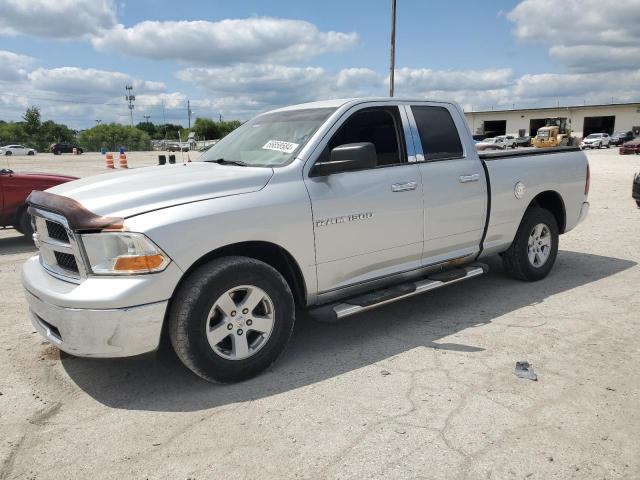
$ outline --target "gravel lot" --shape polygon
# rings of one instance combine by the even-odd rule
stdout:
[[[169,349],[132,359],[98,360],[75,358],[61,353],[34,333],[28,318],[19,278],[20,264],[35,251],[32,245],[12,230],[0,230],[0,284],[3,288],[0,324],[0,479],[91,478],[262,478],[324,478],[640,479],[640,312],[640,212],[630,197],[632,173],[640,169],[640,156],[619,156],[614,149],[589,152],[592,174],[590,218],[563,238],[555,268],[548,278],[538,283],[522,283],[505,278],[499,261],[492,259],[490,275],[362,314],[334,326],[315,323],[301,314],[288,352],[268,372],[250,381],[230,386],[210,385],[184,369]],[[105,171],[99,154],[57,157],[42,155],[10,159],[14,170],[52,171],[83,176]],[[536,382],[517,378],[513,372],[516,360],[531,361],[540,379]],[[129,154],[131,168],[155,163],[157,152]]]

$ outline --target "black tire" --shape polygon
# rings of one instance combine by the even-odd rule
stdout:
[[[35,154],[35,152],[33,151],[28,151],[27,155],[30,156],[36,155]]]
[[[6,151],[5,154],[7,156],[11,156],[12,154],[12,152],[10,151]]]
[[[229,383],[245,380],[255,376],[269,367],[285,349],[290,339],[295,320],[295,310],[293,296],[288,284],[278,271],[263,262],[246,257],[235,256],[220,258],[207,263],[196,269],[182,284],[174,296],[170,307],[168,331],[172,345],[177,355],[185,365],[195,373],[206,380],[214,382]],[[207,338],[206,331],[209,321],[209,313],[218,299],[230,289],[245,285],[250,285],[260,288],[270,297],[274,307],[273,311],[274,321],[270,334],[260,349],[247,358],[233,360],[225,358],[214,351]]]
[[[24,208],[19,215],[16,229],[26,237],[31,238],[33,234],[33,230],[31,222],[31,217],[28,213],[26,208]]]
[[[53,153],[55,155],[59,155],[62,153],[58,150],[54,150]]]
[[[640,200],[636,200],[637,207],[640,208]]]
[[[555,262],[557,254],[559,241],[559,231],[556,219],[552,213],[545,209],[538,207],[531,207],[526,211],[518,229],[515,237],[509,249],[503,253],[502,258],[504,268],[508,275],[516,279],[527,281],[535,281],[540,280],[547,276],[551,270]],[[529,259],[528,252],[528,246],[529,238],[534,227],[539,224],[543,224],[547,226],[550,232],[551,246],[548,258],[541,266],[537,267],[533,265]]]
[[[83,154],[83,150],[80,148],[77,149],[77,154]]]

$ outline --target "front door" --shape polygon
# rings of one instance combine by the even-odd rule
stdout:
[[[477,255],[484,228],[487,205],[487,194],[485,172],[473,146],[466,145],[466,153],[459,132],[466,128],[457,110],[448,105],[413,105],[411,109],[416,132],[416,153],[420,160],[419,164],[424,190],[425,240],[424,244],[423,265],[431,265],[453,259]]]
[[[334,127],[319,148],[321,152],[315,161],[327,161],[333,148],[349,143],[370,142],[376,147],[377,163],[375,168],[337,173],[320,177],[306,177],[305,181],[312,205],[315,238],[318,285],[319,292],[323,293],[419,267],[423,244],[423,210],[422,185],[417,164],[409,163],[403,128],[408,127],[406,117],[396,106],[379,106],[381,107],[356,108],[347,119]]]

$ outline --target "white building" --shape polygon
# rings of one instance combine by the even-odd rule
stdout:
[[[488,136],[493,136],[507,134],[518,136],[534,136],[539,128],[546,125],[552,118],[555,124],[559,120],[571,128],[574,136],[583,137],[593,133],[605,132],[611,134],[618,131],[634,131],[635,135],[640,135],[640,102],[611,104],[524,109],[499,110],[472,112],[465,112],[466,119],[473,134],[482,134]]]

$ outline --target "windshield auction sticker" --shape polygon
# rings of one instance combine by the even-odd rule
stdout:
[[[287,153],[292,153],[300,144],[290,142],[275,140],[269,140],[261,149],[273,150],[282,152]]]

